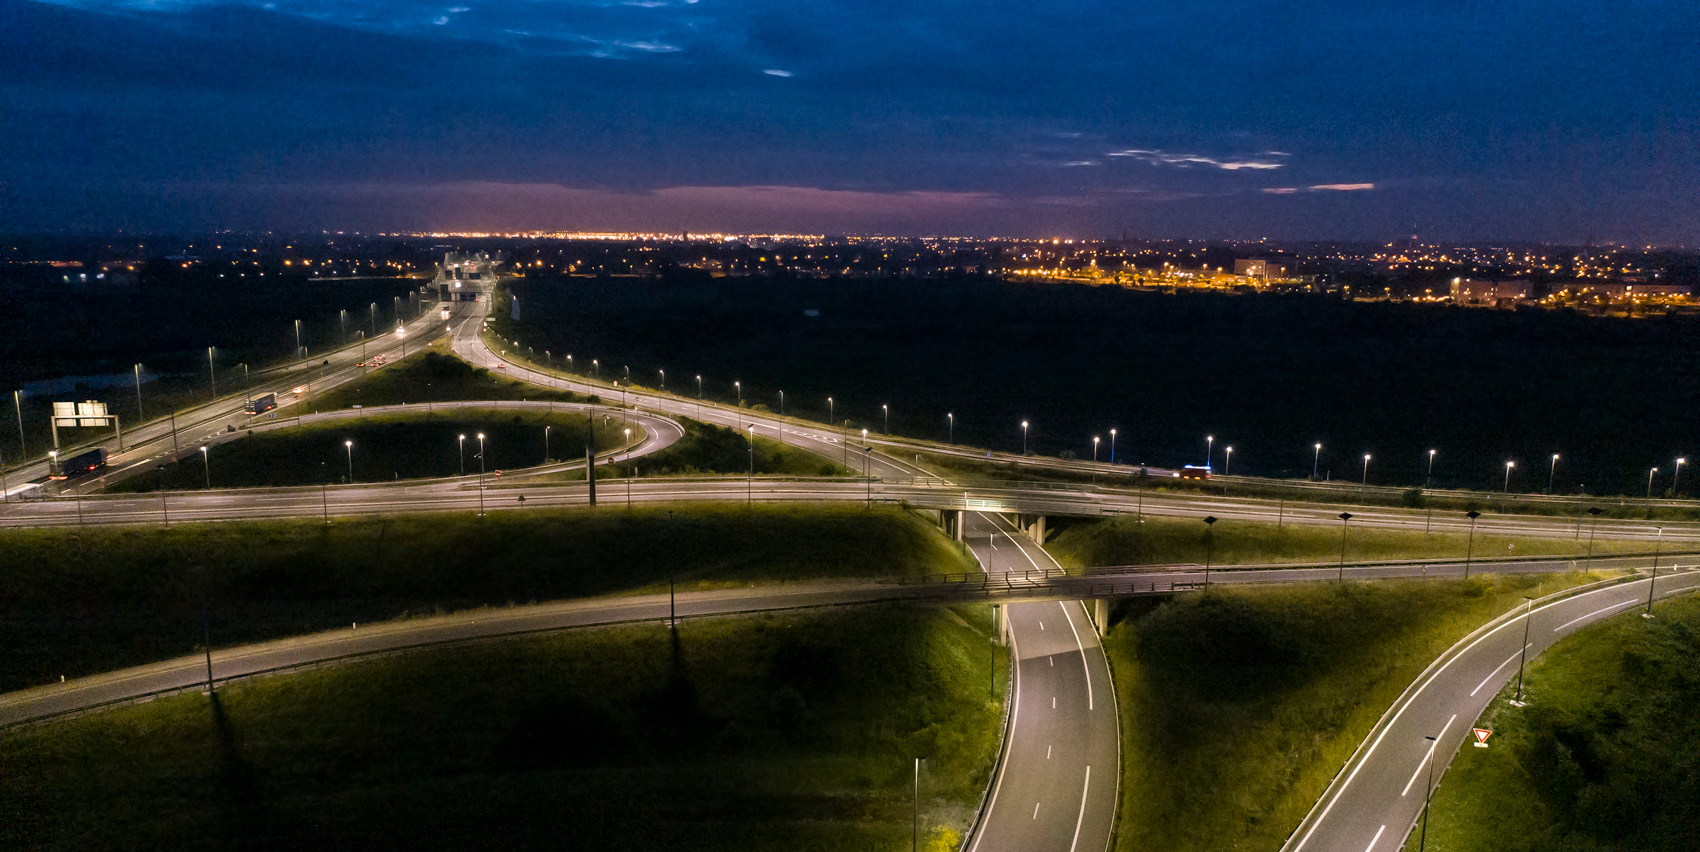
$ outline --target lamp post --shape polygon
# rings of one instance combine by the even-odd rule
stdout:
[[[1515,466],[1515,461],[1507,461],[1505,467],[1505,477],[1502,489],[1502,493],[1508,493],[1509,477]]]
[[[544,463],[547,464],[550,458],[549,447],[550,429],[553,428],[549,425],[545,425],[545,450]]]
[[[883,433],[890,435],[889,424],[889,408],[887,404],[882,404],[882,411],[884,418],[884,426]]]
[[[1660,527],[1656,538],[1655,551],[1649,583],[1649,593],[1646,612],[1642,614],[1644,618],[1653,618],[1652,609],[1654,598],[1654,587],[1656,583],[1658,562],[1662,540],[1662,527]]]
[[[342,340],[346,343],[348,333],[347,326],[347,309],[339,310],[339,320],[341,331]]]
[[[1100,436],[1093,436],[1092,440],[1093,452],[1093,463],[1096,464],[1098,460],[1098,452],[1100,441]]]
[[[1316,480],[1318,476],[1318,468],[1320,449],[1322,445],[1321,443],[1314,444],[1313,463],[1313,472],[1312,481]]]
[[[753,441],[755,425],[751,424],[749,428],[748,441],[747,447],[749,456],[749,470],[747,480],[747,505],[753,505]]]
[[[208,446],[202,444],[199,448],[203,456],[203,462],[205,474],[205,487],[210,491],[210,461],[208,453]]]
[[[627,486],[628,506],[629,510],[632,505],[631,482],[635,475],[630,473],[625,477]],[[624,434],[625,445],[628,453],[627,458],[630,459],[629,453],[631,429],[628,427],[623,430]]]
[[[954,445],[954,417],[953,413],[947,413],[947,445]]]
[[[1205,568],[1204,581],[1205,587],[1208,588],[1213,554],[1213,525],[1219,520],[1212,516],[1207,516],[1202,520],[1207,526],[1207,555]]]
[[[479,432],[476,436],[479,442],[479,453],[477,454],[480,464],[479,478],[478,482],[479,502],[479,514],[484,515],[484,503],[483,501],[485,464],[484,457],[484,445],[485,435]]]
[[[458,436],[459,443],[460,476],[464,477],[465,473],[464,454],[464,444],[466,437],[463,433]]]
[[[599,371],[599,359],[593,359],[593,378],[599,381],[600,374]]]
[[[1427,470],[1425,476],[1425,487],[1432,487],[1432,470],[1437,450],[1431,448],[1428,452],[1428,461]]]
[[[741,391],[741,382],[735,380],[734,384],[737,395],[737,412],[735,412],[735,428],[742,428],[741,417],[742,400]]]
[[[376,304],[373,302],[369,304],[369,315],[370,337],[377,337],[376,322]]]
[[[1650,503],[1653,478],[1659,468],[1655,466],[1649,469],[1646,498],[1650,510]]]
[[[1349,525],[1349,520],[1354,516],[1348,512],[1341,512],[1338,517],[1342,522],[1342,538],[1338,577],[1337,582],[1343,584],[1344,561],[1346,552],[1347,540],[1347,533]]]
[[[211,388],[212,398],[217,399],[216,382],[216,376],[214,370],[214,353],[215,347],[209,346],[207,351],[208,355],[209,371],[209,380]]]
[[[1550,456],[1549,473],[1549,482],[1546,494],[1551,495],[1553,492],[1555,478],[1556,464],[1561,454],[1555,453]]]
[[[660,390],[665,391],[665,369],[657,369],[660,377]]]
[[[1464,579],[1467,580],[1471,561],[1473,554],[1473,537],[1476,521],[1480,516],[1479,512],[1475,510],[1471,510],[1466,513],[1466,517],[1470,520],[1470,528],[1469,537],[1467,543],[1467,551],[1466,562],[1464,568]]]
[[[1598,517],[1604,511],[1596,507],[1590,507],[1587,511],[1592,518],[1592,522],[1590,526],[1590,535],[1587,560],[1591,566],[1592,554],[1597,527]]]
[[[1522,706],[1522,691],[1527,652],[1530,623],[1532,616],[1532,609],[1533,597],[1523,596],[1526,601],[1525,626],[1523,641],[1520,652],[1519,670],[1515,692],[1512,703],[1517,706]]]
[[[1367,467],[1372,455],[1367,453],[1363,457],[1363,472],[1362,476],[1361,487],[1367,487]]]
[[[1231,469],[1231,455],[1233,451],[1232,445],[1225,447],[1225,462],[1223,475],[1228,476]]]
[[[1678,496],[1679,492],[1680,476],[1681,467],[1686,463],[1686,457],[1680,457],[1675,460],[1675,466],[1673,474],[1673,483],[1671,492],[1673,497]]]
[[[703,394],[703,377],[699,374],[695,376],[698,386],[698,407],[699,420],[701,417],[701,405]]]
[[[354,481],[352,467],[352,440],[345,440],[345,448],[347,452],[348,480],[351,485]]]
[[[138,406],[138,424],[145,421],[145,413],[143,407],[140,376],[140,369],[142,365],[137,362],[134,366],[135,381]]]
[[[778,391],[779,407],[780,409],[779,413],[781,417],[785,417],[785,397],[782,389]]]
[[[1022,454],[1025,458],[1027,454],[1027,444],[1029,424],[1026,420],[1021,421],[1022,435]]]
[[[1213,454],[1213,435],[1207,435],[1207,451],[1205,461],[1205,467],[1208,468],[1210,467]]]
[[[1109,430],[1110,438],[1110,462],[1113,466],[1115,463],[1115,453],[1117,430],[1113,428]]]
[[[302,345],[301,332],[301,320],[297,319],[294,322],[294,328],[297,346],[296,347],[296,354],[298,358],[305,358],[305,351]]]
[[[867,506],[871,508],[871,446],[864,446],[865,457],[864,468],[864,474],[867,485],[867,491],[866,502]]]

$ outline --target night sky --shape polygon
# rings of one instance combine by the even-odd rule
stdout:
[[[0,3],[0,229],[524,229],[1246,238],[1604,241],[1700,244],[1700,5],[1691,0],[1484,2],[965,2],[654,0],[606,2],[327,0]]]

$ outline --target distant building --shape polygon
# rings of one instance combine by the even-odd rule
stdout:
[[[504,252],[489,253],[485,252],[469,253],[447,252],[431,285],[438,291],[439,301],[476,301],[480,281],[497,278],[497,267],[507,259]]]
[[[1273,279],[1284,279],[1286,275],[1285,267],[1278,264],[1272,264],[1264,259],[1236,259],[1235,264],[1235,272],[1236,276],[1252,278],[1267,282]]]
[[[1613,302],[1631,301],[1646,298],[1658,298],[1663,299],[1688,297],[1691,291],[1689,287],[1678,285],[1641,283],[1629,281],[1595,281],[1575,280],[1553,285],[1552,295],[1561,299],[1603,300]]]
[[[1526,279],[1484,280],[1454,278],[1451,285],[1451,299],[1456,304],[1495,306],[1507,305],[1530,300],[1533,293],[1532,282]]]

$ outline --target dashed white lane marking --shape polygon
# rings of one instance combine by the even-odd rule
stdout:
[[[1044,623],[1040,620],[1039,625],[1039,626],[1041,630],[1045,630]]]
[[[1579,617],[1554,628],[1553,632],[1559,632],[1572,625],[1597,615],[1626,606],[1639,604],[1639,600],[1630,600],[1600,609],[1586,615]]]
[[[1418,764],[1416,769],[1401,794],[1402,797],[1408,794],[1415,781],[1426,765],[1432,758],[1440,741],[1444,736],[1446,731],[1457,717],[1454,713],[1432,742],[1423,759]]]
[[[1056,709],[1057,704],[1057,700],[1055,696],[1053,696],[1052,703],[1053,710],[1054,709]]]
[[[1365,850],[1365,852],[1369,852],[1373,849],[1385,830],[1386,826],[1384,823],[1380,827]]]
[[[1518,659],[1522,652],[1520,648],[1520,651],[1511,655],[1508,659],[1490,673],[1469,695],[1473,697],[1491,680],[1512,661]],[[1529,645],[1524,647],[1532,647],[1532,643]]]
[[[1051,759],[1051,755],[1053,746],[1049,745],[1047,747],[1047,760]]]
[[[1083,788],[1082,800],[1075,833],[1070,848],[1070,852],[1074,852],[1078,844],[1079,838],[1089,791],[1091,766],[1087,764],[1085,772],[1085,782]]]
[[[1039,802],[1036,801],[1032,819],[1036,820],[1037,814],[1040,806]]]
[[[1054,657],[1047,657],[1048,662],[1049,662],[1051,667],[1054,667]]]

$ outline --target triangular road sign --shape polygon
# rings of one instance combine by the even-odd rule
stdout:
[[[1487,729],[1476,728],[1472,729],[1476,740],[1475,747],[1487,748],[1487,741],[1493,732]]]

